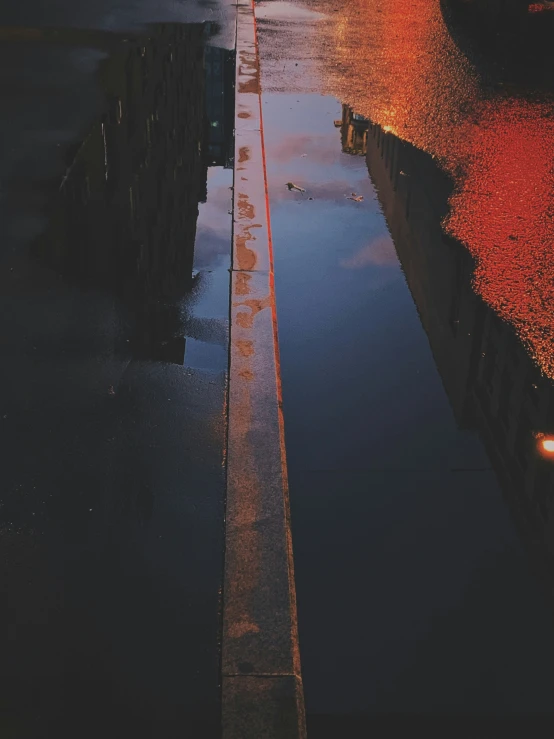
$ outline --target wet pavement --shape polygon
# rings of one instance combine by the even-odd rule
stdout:
[[[224,465],[233,153],[233,10],[229,4],[59,3],[3,7],[0,26],[1,92],[4,109],[0,171],[3,234],[1,263],[3,360],[1,421],[3,478],[0,500],[0,571],[2,643],[0,733],[3,737],[98,736],[219,736],[219,617],[223,559]]]
[[[257,7],[262,59],[263,110],[265,125],[302,664],[310,736],[365,729],[383,737],[421,730],[429,736],[548,736],[553,731],[554,581],[551,510],[554,468],[540,441],[554,431],[550,312],[551,214],[554,200],[550,132],[554,99],[532,63],[549,59],[538,43],[535,58],[521,41],[521,69],[501,64],[503,36],[493,61],[482,52],[482,38],[468,36],[464,22],[435,0],[391,4],[368,0],[347,4],[313,0],[307,3],[262,2]],[[306,191],[288,190],[289,181]]]
[[[548,736],[552,734],[554,575],[551,512],[554,482],[554,356],[552,352],[553,66],[550,43],[554,14],[540,3],[518,6],[515,19],[490,17],[486,0],[414,0],[406,1],[266,0],[256,5],[261,42],[263,100],[303,673],[310,737],[372,729],[379,738],[422,730],[429,736]],[[2,644],[0,730],[2,737],[218,736],[220,720],[220,618],[223,559],[233,146],[233,3],[106,0],[89,4],[58,0],[48,4],[13,2],[0,13],[2,128],[0,155],[2,387],[3,482],[0,495],[0,571]]]

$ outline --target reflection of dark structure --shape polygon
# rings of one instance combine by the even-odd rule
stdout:
[[[67,174],[63,179],[48,230],[34,247],[38,258],[71,278],[118,295],[126,309],[130,331],[129,337],[121,337],[122,349],[130,346],[134,356],[183,364],[185,341],[181,325],[179,302],[191,286],[198,203],[206,200],[207,166],[213,164],[227,164],[233,133],[224,114],[232,104],[232,56],[224,50],[204,48],[207,28],[201,24],[153,26],[148,36],[122,41],[100,68],[100,76],[106,99],[105,112],[78,147],[69,153]],[[223,133],[216,140],[210,132],[221,129]],[[214,95],[221,104],[221,112],[213,103]]]
[[[2,384],[5,389],[0,430],[4,456],[0,519],[0,588],[5,595],[0,621],[4,638],[0,671],[0,736],[49,737],[83,737],[219,736],[217,635],[224,487],[222,464],[225,374],[194,367],[182,368],[185,336],[193,333],[189,299],[199,202],[205,200],[210,122],[207,85],[218,85],[220,97],[234,94],[221,75],[207,73],[205,59],[206,27],[198,25],[156,25],[137,37],[69,29],[49,32],[22,29],[12,76],[8,67],[3,80],[6,104],[15,108],[29,130],[21,136],[22,162],[32,153],[38,164],[18,186],[30,203],[15,198],[14,221],[35,220],[46,232],[29,246],[27,232],[18,235],[7,218],[2,255]],[[54,167],[50,150],[65,148],[65,135],[78,137],[84,119],[82,140],[66,152],[67,169]],[[30,84],[37,61],[50,62],[51,86]],[[52,120],[28,118],[40,106],[52,111]],[[91,100],[86,113],[68,116],[85,96]],[[33,198],[42,171],[49,174],[37,202]],[[106,52],[93,85],[92,74],[100,57],[97,47]],[[3,53],[9,63],[14,42]],[[87,93],[74,95],[80,83]]]
[[[554,31],[554,7],[540,1],[533,3],[526,0],[441,0],[443,15],[451,36],[462,52],[492,81],[499,81],[539,88],[551,88],[554,69],[554,46],[552,42]]]
[[[366,155],[367,145],[368,121],[364,117],[354,113],[349,106],[343,104],[342,109],[342,119],[335,122],[335,126],[341,128],[341,144],[343,152],[354,155]]]
[[[554,494],[554,458],[549,460],[539,454],[536,433],[552,433],[554,429],[554,384],[541,375],[512,331],[473,291],[471,283],[474,264],[469,252],[458,242],[444,234],[441,223],[447,211],[452,184],[430,156],[368,121],[367,163],[388,223],[400,260],[458,424],[479,430],[518,525],[543,575],[548,575],[548,591],[553,593],[554,543],[550,534],[554,518],[551,511]]]
[[[219,47],[206,47],[205,51],[206,101],[206,110],[210,125],[210,130],[208,146],[210,160],[209,164],[229,168],[233,166],[234,96],[228,92],[234,87],[234,52]]]
[[[528,0],[462,0],[463,3],[484,18],[489,18],[495,21],[500,21],[503,19],[512,19],[521,17],[527,10],[529,4]]]

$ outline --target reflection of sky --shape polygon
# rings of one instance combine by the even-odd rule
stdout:
[[[228,361],[227,350],[230,272],[232,232],[232,217],[229,212],[232,206],[232,191],[233,171],[219,167],[209,167],[207,175],[207,202],[199,204],[194,256],[194,270],[197,274],[194,291],[186,297],[182,307],[186,333],[185,365],[192,368],[222,372],[226,372]]]
[[[370,265],[384,266],[397,264],[397,258],[391,236],[379,236],[370,241],[358,251],[351,256],[345,259],[340,262],[341,266],[351,269],[360,269]]]
[[[229,225],[231,217],[229,212],[232,206],[232,171],[217,167],[208,168],[207,186],[208,196],[205,203],[199,203],[195,245],[194,266],[196,270],[210,269],[216,266],[220,260],[219,257],[224,256],[228,261],[229,255]]]

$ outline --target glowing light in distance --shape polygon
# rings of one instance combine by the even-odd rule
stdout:
[[[542,448],[546,453],[550,454],[554,454],[554,438],[550,438],[546,437],[541,440],[541,444]]]

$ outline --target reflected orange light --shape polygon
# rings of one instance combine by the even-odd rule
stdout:
[[[466,124],[468,103],[477,95],[478,78],[473,67],[455,44],[445,26],[438,0],[398,0],[394,3],[383,0],[351,0],[348,4],[348,11],[339,16],[333,12],[337,0],[320,0],[322,9],[329,7],[332,26],[331,37],[333,50],[330,55],[328,40],[323,34],[320,40],[322,57],[326,66],[325,73],[327,90],[349,105],[358,113],[381,125],[384,129],[443,159],[450,156],[452,140],[460,126]]]
[[[475,258],[474,288],[500,317],[511,324],[544,374],[554,380],[554,170],[551,163],[554,146],[554,120],[551,95],[511,95],[503,90],[492,92],[482,85],[481,75],[455,43],[443,17],[439,0],[351,0],[343,17],[335,19],[334,54],[323,48],[320,56],[327,60],[327,84],[329,91],[349,104],[355,111],[432,155],[454,180],[455,189],[450,201],[450,212],[444,223],[445,231],[464,244]],[[552,7],[535,1],[530,9]],[[333,0],[319,0],[324,5],[333,6]]]
[[[548,104],[514,98],[507,98],[481,107],[481,125],[479,133],[468,137],[466,142],[471,155],[467,156],[464,176],[459,180],[450,202],[451,212],[445,223],[446,230],[467,246],[477,263],[474,279],[475,288],[500,317],[512,324],[531,354],[548,377],[554,379],[554,354],[552,340],[554,333],[554,315],[552,311],[554,296],[554,266],[552,262],[554,231],[551,211],[554,194],[554,174],[551,157],[554,144],[554,124]]]

